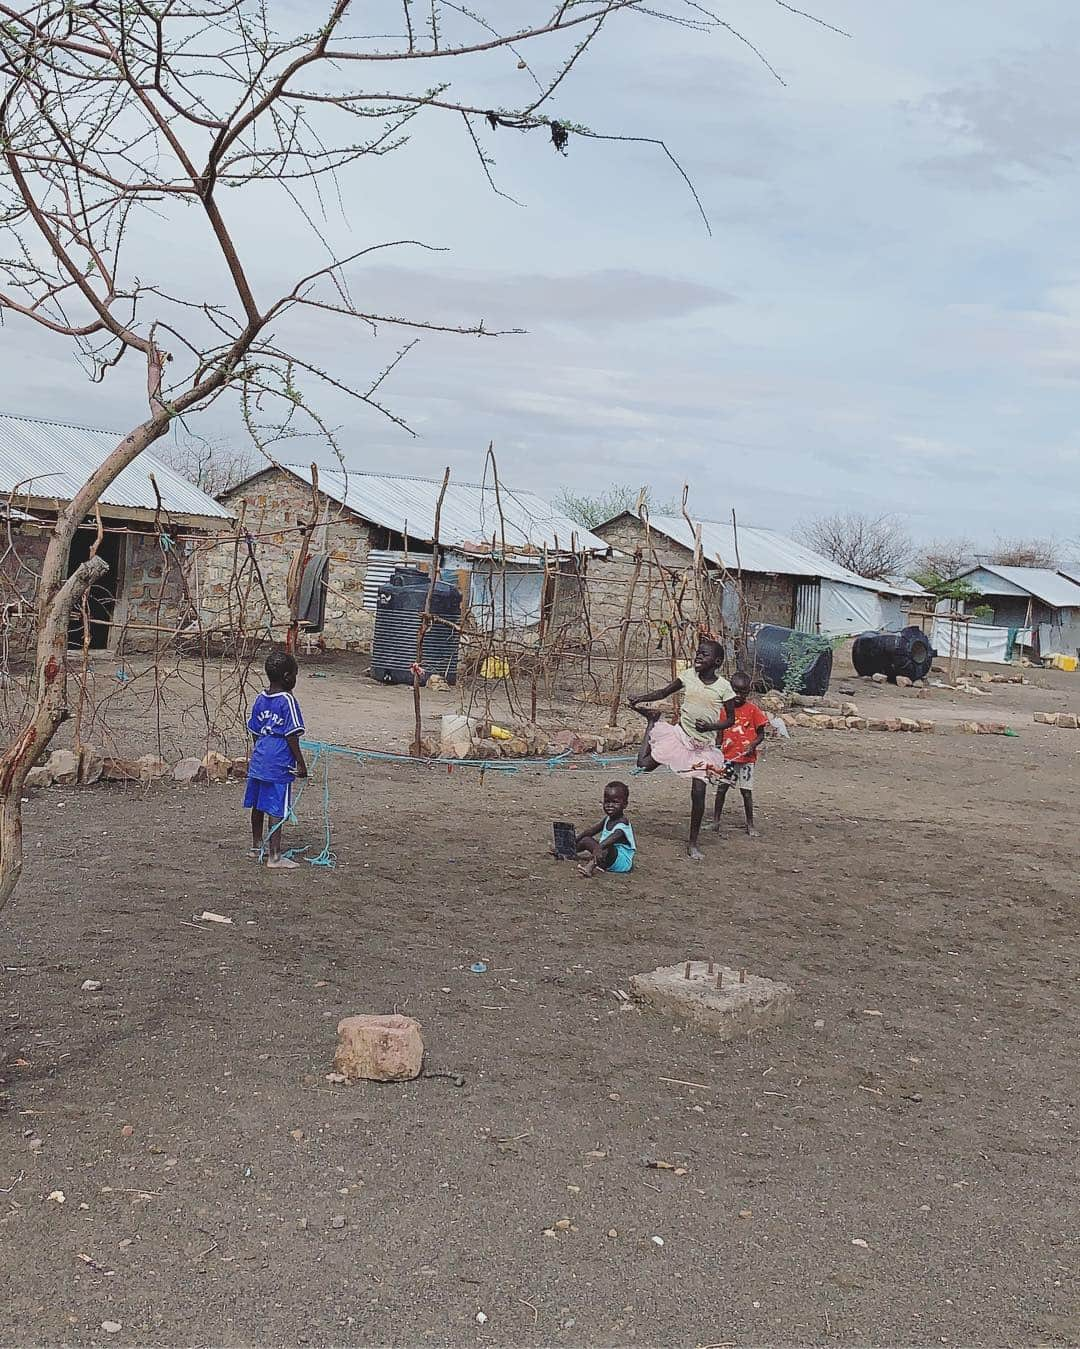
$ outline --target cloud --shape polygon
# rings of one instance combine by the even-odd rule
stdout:
[[[1076,76],[1080,49],[1071,42],[1045,46],[989,62],[980,76],[937,92],[925,99],[920,110],[940,125],[953,145],[949,152],[927,158],[923,166],[936,177],[958,181],[974,187],[997,188],[1073,169],[1080,146],[1080,88]]]

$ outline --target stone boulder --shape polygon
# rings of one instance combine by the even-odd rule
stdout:
[[[78,758],[72,751],[65,749],[57,749],[51,753],[47,762],[47,767],[52,781],[59,785],[72,785],[76,783],[78,776],[79,763]]]
[[[205,777],[202,761],[192,756],[178,761],[173,770],[173,779],[180,783],[189,784],[204,781]]]
[[[137,761],[106,757],[103,762],[102,779],[108,782],[133,782],[142,780],[140,763]]]
[[[157,755],[147,754],[142,756],[136,761],[138,772],[138,779],[145,782],[159,780],[169,775],[170,771],[169,765]]]
[[[202,766],[208,782],[222,784],[228,782],[231,766],[231,760],[218,752],[210,750],[204,757],[202,761]]]
[[[48,765],[39,765],[30,769],[25,779],[24,785],[26,789],[47,788],[52,785],[53,780]]]
[[[104,767],[104,760],[102,756],[94,746],[86,745],[83,749],[80,759],[78,780],[83,785],[93,785],[100,781]]]
[[[335,1070],[350,1080],[401,1081],[417,1078],[421,1070],[424,1050],[420,1024],[413,1018],[399,1014],[383,1015],[362,1014],[347,1017],[339,1022],[337,1029],[339,1039],[334,1061]]]

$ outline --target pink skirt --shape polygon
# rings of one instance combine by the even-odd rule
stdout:
[[[649,740],[649,751],[655,760],[680,776],[706,781],[722,776],[725,761],[721,750],[714,745],[699,745],[694,743],[683,729],[664,720],[654,723]]]

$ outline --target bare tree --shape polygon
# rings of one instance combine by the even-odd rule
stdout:
[[[266,466],[266,460],[250,445],[187,438],[163,442],[156,447],[155,454],[207,494],[214,497],[221,496],[260,468]]]
[[[959,538],[935,540],[919,549],[913,575],[924,584],[923,577],[930,576],[949,581],[974,563],[978,551],[971,539]]]
[[[797,527],[796,536],[809,547],[836,563],[862,576],[874,579],[903,572],[912,559],[912,541],[896,517],[887,514],[874,516],[858,513],[835,513],[806,522]]]
[[[366,29],[351,0],[334,0],[310,30],[283,35],[272,27],[270,7],[248,0],[89,0],[79,4],[0,0],[0,215],[9,240],[0,268],[0,313],[46,330],[74,348],[93,381],[104,380],[122,361],[142,363],[147,410],[58,514],[38,586],[35,688],[26,722],[0,757],[0,908],[9,900],[22,868],[21,791],[26,774],[68,715],[65,652],[69,611],[107,566],[96,553],[67,576],[72,536],[114,478],[181,418],[192,418],[227,393],[236,396],[252,438],[265,452],[304,426],[332,437],[302,386],[323,384],[404,425],[379,397],[387,378],[424,330],[492,336],[482,321],[452,325],[368,311],[349,288],[352,267],[388,249],[430,247],[410,239],[369,243],[347,256],[336,253],[319,220],[340,176],[403,145],[423,118],[451,119],[493,189],[491,163],[480,137],[540,131],[563,153],[572,139],[632,140],[652,144],[683,174],[663,143],[646,136],[605,135],[547,111],[552,95],[606,29],[627,15],[680,23],[699,31],[736,31],[694,0],[673,0],[661,13],[642,0],[526,0],[514,6],[515,31],[500,30],[505,0],[479,0],[467,7],[441,0],[401,0],[399,37]],[[358,385],[317,365],[289,340],[302,314],[329,327],[342,320],[410,336],[369,380]],[[296,209],[321,257],[308,267],[289,254],[277,262],[290,276],[273,287],[256,266],[235,202],[250,196],[257,211]],[[449,79],[488,61],[512,60],[529,90],[516,107],[493,107],[454,93]],[[185,258],[208,248],[217,262],[202,291]]]
[[[1057,569],[1062,563],[1062,548],[1054,537],[1032,537],[1028,538],[998,538],[992,549],[979,555],[980,559],[996,565],[1035,568]]]

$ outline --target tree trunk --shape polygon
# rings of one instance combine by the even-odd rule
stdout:
[[[68,715],[66,655],[71,611],[88,588],[108,572],[108,563],[93,555],[64,580],[74,533],[119,473],[169,428],[170,414],[163,409],[123,438],[67,505],[59,513],[42,566],[37,612],[34,706],[21,730],[0,756],[0,912],[6,906],[20,879],[23,861],[21,805],[23,782]]]
[[[65,661],[71,612],[85,591],[108,572],[108,564],[101,557],[92,557],[80,565],[59,590],[45,614],[40,614],[36,658],[36,696],[34,709],[21,733],[0,758],[0,911],[4,908],[20,879],[23,861],[21,803],[25,778],[62,723],[70,714],[67,706]]]

